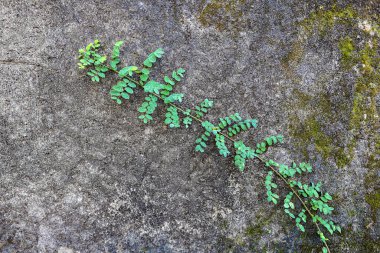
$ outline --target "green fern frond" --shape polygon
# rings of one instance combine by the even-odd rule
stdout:
[[[208,111],[213,105],[213,101],[206,99],[200,104],[200,105],[195,107],[195,113],[197,118],[201,119]]]
[[[167,126],[168,124],[170,128],[176,128],[180,127],[180,121],[177,109],[173,106],[169,106],[167,109],[167,113],[165,115],[166,118],[164,122]]]
[[[207,146],[206,142],[208,141],[211,134],[209,133],[211,132],[205,131],[200,137],[196,139],[196,144],[197,144],[195,148],[195,151],[203,153],[204,152],[204,148]]]
[[[159,48],[157,50],[152,53],[148,55],[147,59],[143,61],[144,66],[149,67],[147,68],[151,68],[153,65],[157,60],[157,58],[161,58],[164,53],[163,49]]]
[[[138,67],[136,66],[128,66],[126,67],[125,67],[120,70],[118,75],[122,78],[128,75],[128,76],[132,77],[134,72],[137,72],[138,71]]]
[[[274,145],[278,143],[283,143],[283,137],[282,135],[279,135],[275,136],[270,136],[266,138],[264,142],[257,143],[255,152],[258,154],[262,154],[266,152],[268,148],[269,147]]]
[[[146,68],[142,68],[144,69],[141,69],[140,81],[139,83],[143,86],[148,79],[149,79],[150,71],[150,70]]]
[[[111,57],[110,65],[112,69],[116,71],[117,70],[117,66],[120,62],[120,49],[124,42],[122,41],[117,41],[114,46],[113,49]]]
[[[79,62],[78,64],[80,69],[88,69],[89,67],[93,67],[86,73],[91,77],[91,80],[95,82],[99,82],[101,78],[105,78],[105,74],[109,69],[105,64],[107,60],[107,56],[98,54],[98,52],[101,46],[99,40],[95,40],[93,43],[89,43],[86,47],[85,49],[80,49],[79,52]]]
[[[232,126],[227,129],[228,131],[228,133],[227,133],[229,137],[233,137],[238,134],[244,131],[247,131],[252,128],[257,128],[257,120],[255,119],[247,119],[245,120],[237,123],[232,125]]]
[[[182,77],[184,76],[185,70],[181,68],[180,68],[175,71],[172,72],[172,79],[167,76],[164,76],[164,80],[166,84],[164,87],[164,88],[160,93],[163,98],[170,95],[170,94],[173,89],[173,87],[176,83],[177,82],[181,81]]]
[[[152,80],[148,82],[144,85],[144,91],[150,93],[154,93],[159,94],[161,89],[163,89],[164,85],[155,81]]]
[[[279,195],[276,194],[272,192],[272,188],[277,188],[277,184],[273,183],[272,180],[273,176],[273,172],[271,171],[269,171],[265,179],[265,182],[267,198],[268,202],[272,202],[275,204],[277,204],[278,203]]]
[[[186,109],[183,113],[186,117],[183,118],[183,122],[186,128],[187,128],[192,124],[193,120],[190,116],[191,115],[191,111],[190,109]]]
[[[247,146],[241,141],[235,141],[234,144],[234,146],[236,150],[236,154],[234,157],[235,166],[241,171],[243,172],[245,168],[245,164],[247,159],[252,159],[254,158],[256,154],[255,154],[254,150]]]
[[[284,209],[285,213],[287,213],[293,220],[295,217],[295,216],[291,211],[290,209],[295,209],[295,205],[294,204],[291,200],[293,196],[293,192],[289,192],[286,196],[284,200]]]
[[[216,145],[219,151],[219,155],[220,154],[225,157],[227,157],[230,153],[228,149],[225,144],[225,139],[223,135],[217,134],[216,133],[215,138]]]
[[[153,119],[151,115],[155,110],[157,106],[157,97],[153,96],[155,95],[150,94],[149,96],[145,97],[145,100],[138,109],[139,113],[144,113],[139,116],[139,120],[140,119],[146,124]]]
[[[233,123],[240,122],[242,119],[239,114],[240,113],[236,113],[229,116],[223,118],[219,118],[219,122],[218,127],[222,130],[226,128],[228,126],[232,125]]]
[[[211,135],[212,134],[216,136],[220,130],[211,123],[212,122],[207,121],[203,121],[201,124],[205,131],[198,139],[197,137],[196,143],[198,144],[195,149],[195,151],[202,152],[204,152],[204,148],[207,146],[206,143]]]
[[[112,86],[111,90],[110,91],[111,99],[116,101],[119,105],[120,104],[122,103],[121,98],[128,100],[130,97],[130,95],[134,93],[133,89],[136,88],[136,84],[132,82],[127,79],[123,79],[123,80],[118,82],[116,85]]]
[[[246,169],[247,160],[254,159],[264,164],[269,171],[265,179],[267,201],[277,204],[280,200],[280,196],[274,192],[278,186],[273,179],[274,175],[292,190],[283,199],[284,212],[295,221],[295,225],[300,231],[305,232],[304,224],[307,220],[307,215],[312,218],[312,222],[316,224],[317,233],[324,246],[321,250],[325,253],[329,251],[326,241],[328,240],[320,228],[326,229],[331,234],[342,229],[332,221],[325,217],[331,215],[334,208],[329,205],[333,198],[329,193],[321,191],[321,183],[304,183],[297,177],[312,172],[312,165],[303,162],[298,164],[294,162],[289,166],[266,159],[262,156],[270,147],[283,142],[283,135],[270,136],[258,143],[254,149],[245,145],[243,141],[233,139],[237,134],[257,127],[257,119],[242,119],[238,113],[219,119],[216,125],[202,119],[213,105],[213,101],[206,99],[193,110],[179,106],[177,102],[182,103],[184,93],[172,93],[174,85],[184,77],[185,70],[181,68],[164,77],[164,84],[150,79],[150,69],[157,60],[162,57],[164,51],[160,48],[150,54],[143,63],[144,67],[140,69],[136,66],[127,66],[119,70],[117,68],[120,61],[120,51],[123,41],[115,42],[109,64],[107,66],[107,57],[99,52],[101,47],[100,42],[96,40],[79,50],[79,68],[86,70],[92,81],[97,82],[106,77],[106,73],[111,70],[118,73],[119,82],[110,89],[111,99],[121,104],[123,99],[128,100],[138,86],[148,93],[144,101],[138,109],[140,113],[139,117],[145,124],[153,120],[152,115],[157,107],[158,98],[167,106],[164,123],[171,128],[179,128],[181,121],[187,129],[193,122],[200,122],[204,131],[196,140],[195,152],[204,152],[208,142],[213,139],[220,155],[227,157],[230,153],[225,141],[232,141],[235,151],[233,158],[235,166],[242,172]],[[294,203],[294,198],[300,202],[301,208]],[[180,114],[184,115],[181,120]]]
[[[184,94],[180,93],[176,93],[172,94],[169,96],[165,98],[164,99],[164,103],[166,104],[176,102],[174,101],[182,102],[182,98],[184,97]]]

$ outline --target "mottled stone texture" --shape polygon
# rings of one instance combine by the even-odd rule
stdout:
[[[201,1],[53,0],[0,0],[0,252],[279,252],[314,252],[321,247],[313,226],[307,226],[306,234],[301,234],[281,209],[266,202],[263,181],[266,169],[257,164],[250,164],[251,169],[241,174],[232,165],[231,160],[221,158],[212,147],[204,154],[194,153],[195,131],[201,128],[170,130],[162,125],[162,116],[158,116],[155,125],[145,126],[137,118],[137,107],[142,99],[141,93],[129,103],[118,106],[109,99],[108,91],[113,79],[94,85],[76,66],[76,50],[98,37],[109,49],[116,40],[126,40],[123,62],[137,65],[150,51],[162,46],[167,54],[156,67],[156,76],[182,66],[187,70],[186,77],[177,90],[186,94],[186,104],[191,105],[207,97],[217,103],[208,118],[213,119],[238,111],[245,117],[257,117],[261,127],[252,137],[246,138],[251,143],[269,134],[283,133],[287,143],[270,151],[269,155],[282,162],[308,160],[316,169],[310,180],[320,180],[336,199],[333,220],[341,224],[344,232],[331,238],[332,252],[379,252],[379,197],[377,180],[366,185],[367,173],[373,181],[378,179],[378,161],[370,169],[367,161],[379,159],[372,139],[378,132],[352,136],[348,122],[353,105],[355,76],[341,68],[338,41],[340,29],[336,28],[323,35],[312,35],[306,40],[301,38],[299,23],[320,6],[330,7],[329,1],[277,0],[247,1]],[[379,1],[352,1],[354,8],[364,15],[379,13]],[[342,0],[338,5],[344,7],[350,3]],[[377,95],[377,111],[380,103]]]

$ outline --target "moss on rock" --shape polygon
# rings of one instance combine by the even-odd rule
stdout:
[[[366,202],[370,205],[372,214],[372,221],[377,222],[376,214],[379,210],[380,206],[380,190],[379,188],[380,182],[378,173],[380,168],[380,134],[376,134],[374,137],[374,144],[373,151],[368,160],[367,165],[368,171],[365,178],[365,186],[369,191],[365,198]]]
[[[341,107],[338,111],[349,115],[349,121],[346,127],[347,131],[351,136],[348,141],[335,140],[335,136],[325,131],[329,126],[325,123],[327,118],[332,123],[336,118],[336,110],[334,111],[331,102],[329,97],[325,94],[321,93],[316,96],[311,96],[303,93],[298,90],[294,90],[294,100],[292,105],[307,111],[308,116],[303,121],[296,116],[291,120],[290,129],[290,134],[296,141],[296,146],[301,149],[305,157],[308,158],[308,153],[307,149],[310,144],[314,144],[316,151],[321,154],[323,159],[333,158],[338,167],[343,167],[347,165],[352,161],[354,152],[357,142],[359,132],[364,129],[366,134],[375,135],[378,131],[379,114],[376,104],[376,97],[379,93],[380,74],[379,72],[380,60],[377,40],[373,37],[364,36],[368,41],[362,46],[355,46],[355,40],[348,35],[340,39],[338,46],[342,56],[340,62],[344,70],[351,71],[355,66],[360,75],[357,79],[354,88],[354,92],[351,97],[350,108]],[[350,7],[340,8],[334,6],[328,10],[321,8],[314,12],[307,18],[300,23],[301,30],[306,31],[307,37],[301,39],[294,43],[291,51],[281,60],[287,77],[294,81],[294,68],[298,65],[302,58],[305,42],[316,27],[319,35],[326,35],[337,23],[347,25],[350,30],[355,30],[358,22],[361,20],[357,13]]]
[[[304,55],[305,47],[305,41],[303,40],[299,40],[292,44],[292,49],[281,59],[281,63],[282,67],[283,68],[288,79],[292,80],[295,82],[299,82],[300,78],[296,75],[294,70],[297,65],[299,64],[302,59]]]
[[[199,22],[204,26],[208,27],[213,25],[217,30],[222,31],[228,29],[230,25],[237,26],[242,22],[243,12],[244,8],[242,8],[243,4],[247,1],[243,0],[221,0],[223,1],[212,0],[211,2],[206,4],[202,10],[198,18]],[[202,5],[204,5],[205,1],[202,1]]]
[[[340,8],[335,5],[333,5],[330,9],[326,9],[322,6],[317,10],[309,15],[309,17],[300,22],[301,27],[306,31],[309,35],[313,33],[315,27],[321,36],[325,36],[328,30],[332,29],[337,23],[352,24],[353,20],[357,15],[356,11],[350,6],[344,8]]]
[[[379,210],[380,206],[380,191],[378,188],[377,190],[371,193],[366,195],[365,199],[366,201],[371,207],[373,219],[376,223],[376,212]]]
[[[295,145],[302,153],[305,158],[309,160],[309,145],[314,145],[316,151],[321,155],[324,160],[331,158],[334,160],[338,167],[343,167],[349,164],[352,159],[353,146],[344,147],[339,140],[334,134],[327,134],[326,129],[330,123],[336,120],[335,113],[333,109],[333,105],[329,97],[325,94],[319,94],[315,98],[296,89],[292,92],[297,102],[292,101],[292,106],[295,106],[300,109],[307,111],[308,115],[302,119],[297,116],[292,116],[289,126],[290,135],[297,140]],[[342,113],[348,114],[347,108],[342,105],[339,109]]]

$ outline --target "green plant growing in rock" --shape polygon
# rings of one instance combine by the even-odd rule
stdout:
[[[175,85],[184,78],[185,70],[180,68],[165,76],[162,82],[154,80],[150,77],[151,69],[156,61],[163,56],[164,51],[160,48],[148,55],[142,67],[132,66],[126,66],[120,67],[120,49],[123,41],[115,42],[110,59],[100,53],[101,46],[98,39],[79,50],[79,68],[87,71],[87,75],[91,77],[91,81],[98,82],[110,74],[116,75],[118,79],[110,91],[111,99],[120,105],[141,89],[146,95],[138,110],[140,114],[139,118],[143,123],[147,124],[153,121],[153,115],[158,106],[165,106],[166,110],[164,123],[171,128],[178,128],[182,126],[188,128],[195,122],[201,124],[202,130],[195,142],[195,151],[204,153],[208,145],[214,141],[220,155],[224,157],[231,157],[236,167],[242,172],[246,169],[248,160],[258,160],[268,171],[264,184],[265,184],[267,200],[275,205],[280,205],[288,216],[294,221],[296,226],[300,231],[305,232],[305,225],[308,220],[314,224],[318,235],[323,244],[322,253],[330,252],[326,230],[331,235],[337,231],[341,233],[341,228],[329,218],[334,208],[330,206],[332,199],[331,195],[321,190],[321,183],[305,183],[299,176],[312,172],[312,165],[302,162],[289,165],[278,163],[263,156],[269,148],[283,142],[283,135],[277,135],[269,136],[254,147],[249,147],[241,140],[236,138],[240,133],[257,128],[258,121],[254,119],[244,119],[237,113],[220,118],[213,122],[203,119],[213,106],[213,101],[206,99],[192,109],[180,106],[185,94],[173,92]],[[281,192],[278,188],[280,181],[284,188]]]

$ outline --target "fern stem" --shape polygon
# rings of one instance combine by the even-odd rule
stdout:
[[[290,184],[286,178],[281,175],[273,166],[265,166],[270,168],[290,189],[296,196],[309,215],[312,219],[313,222],[316,226],[319,233],[323,233],[322,232],[318,224],[318,221],[313,221],[314,214],[309,209],[306,204],[297,192]],[[182,112],[183,114],[187,111],[181,107],[174,104],[170,102],[169,105],[174,107],[178,110]],[[143,88],[143,85],[134,79],[127,76],[125,76],[125,78]],[[186,116],[188,116],[200,123],[204,122],[203,121],[195,116],[194,116],[190,114],[186,114]],[[236,140],[230,137],[222,132],[218,133],[222,135],[227,139],[232,142],[235,142]],[[257,155],[255,157],[261,162],[266,165],[266,161],[261,157]],[[331,252],[326,241],[322,241],[328,252],[328,253],[332,253]],[[152,94],[164,102],[164,98],[163,98],[159,95],[155,93],[150,93]],[[118,74],[119,73],[117,70],[111,69],[113,71]]]
[[[185,111],[186,110],[170,102],[168,104],[174,107],[178,110],[182,112],[184,115]],[[143,85],[142,85],[137,81],[132,78],[125,76],[125,78],[134,83],[143,88]],[[186,116],[188,116],[197,121],[200,123],[202,123],[202,120],[201,120],[195,116],[194,116],[190,114]],[[164,98],[163,98],[159,95],[155,93],[149,93],[155,96],[163,101],[164,101]],[[111,69],[113,71],[118,74],[119,72],[117,70]],[[226,137],[232,141],[234,141],[234,140],[223,134]]]
[[[297,192],[290,184],[276,169],[271,166],[268,166],[277,176],[281,178],[285,183],[292,191],[296,196],[301,203],[312,219],[313,222],[316,226],[319,232],[322,232],[317,222],[318,221],[313,221],[314,214],[313,216],[313,214],[302,199]],[[265,164],[265,160],[258,156],[256,156],[258,160]],[[328,251],[328,253],[330,253],[330,250],[325,240],[323,242]]]

